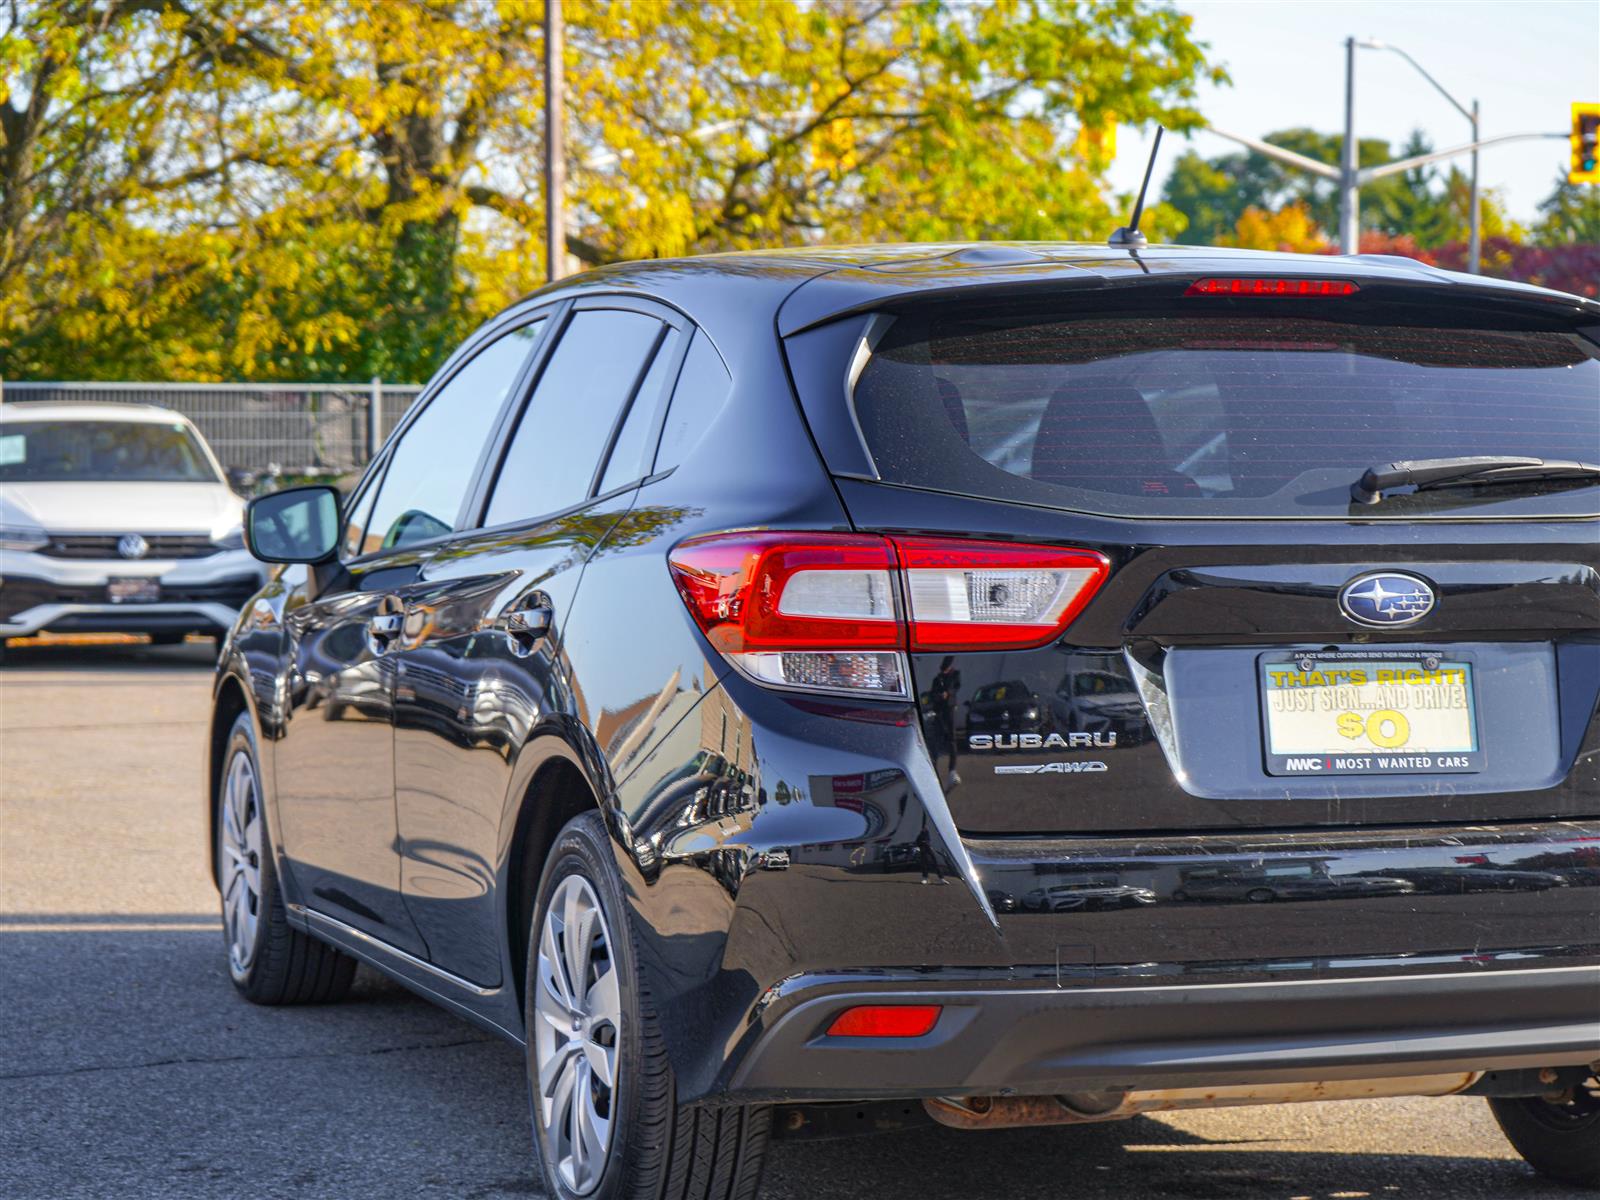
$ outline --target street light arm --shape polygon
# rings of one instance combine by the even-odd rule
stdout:
[[[1323,177],[1336,180],[1340,178],[1340,169],[1260,140],[1224,130],[1214,126],[1204,126],[1206,131],[1245,146],[1268,157],[1297,167]]]
[[[1543,133],[1526,132],[1496,136],[1460,145],[1455,147],[1361,169],[1357,174],[1357,183],[1363,185],[1420,166],[1470,152],[1492,145],[1515,141],[1552,138],[1567,139],[1569,135],[1565,133]]]
[[[1400,47],[1385,43],[1366,42],[1357,44],[1388,50],[1400,56],[1420,74],[1453,106],[1474,125],[1475,133],[1477,119],[1471,111],[1465,107],[1410,55]]]

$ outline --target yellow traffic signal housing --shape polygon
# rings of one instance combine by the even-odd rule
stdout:
[[[1600,103],[1575,102],[1572,106],[1570,183],[1600,184]]]

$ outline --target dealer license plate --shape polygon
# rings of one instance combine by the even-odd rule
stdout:
[[[1267,770],[1272,775],[1412,774],[1475,772],[1484,769],[1475,713],[1473,668],[1469,662],[1439,658],[1370,658],[1334,656],[1262,659],[1259,665]]]
[[[114,578],[108,581],[107,594],[109,603],[151,603],[160,601],[160,586],[159,579],[144,577]]]

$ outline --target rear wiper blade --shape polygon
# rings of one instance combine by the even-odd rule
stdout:
[[[1419,490],[1436,487],[1582,478],[1600,480],[1600,464],[1569,460],[1558,460],[1516,456],[1472,456],[1401,461],[1369,468],[1351,488],[1352,500],[1367,505],[1379,503],[1388,489],[1411,486]]]

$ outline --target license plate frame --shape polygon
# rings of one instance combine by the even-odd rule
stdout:
[[[159,602],[161,598],[160,579],[146,576],[138,577],[113,577],[107,581],[107,601],[112,604],[134,604]]]
[[[1461,774],[1481,772],[1486,764],[1478,718],[1475,665],[1470,654],[1410,649],[1398,651],[1331,651],[1266,654],[1258,659],[1257,681],[1264,765],[1267,775],[1290,777]],[[1305,699],[1275,701],[1273,697],[1292,694]]]

